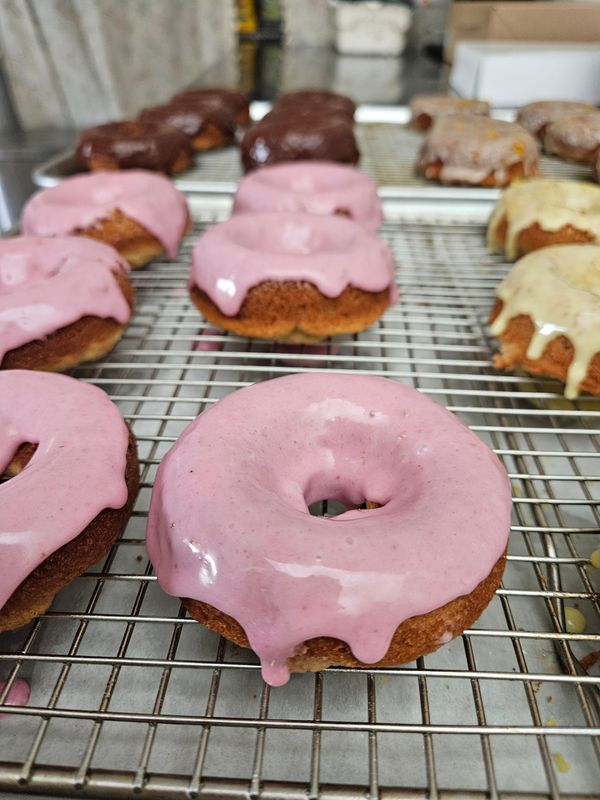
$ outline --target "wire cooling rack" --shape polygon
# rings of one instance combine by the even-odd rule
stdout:
[[[361,798],[598,798],[600,735],[592,694],[600,680],[591,663],[600,650],[598,586],[600,571],[590,567],[589,554],[599,545],[600,409],[597,399],[563,400],[556,383],[495,372],[489,361],[493,347],[485,327],[495,287],[509,266],[485,251],[483,229],[479,224],[453,224],[430,216],[421,222],[390,218],[382,231],[396,253],[402,300],[376,325],[361,335],[338,338],[316,352],[298,353],[274,344],[248,341],[209,328],[189,302],[185,284],[193,235],[184,244],[178,261],[160,261],[132,276],[137,289],[137,312],[121,343],[106,360],[73,373],[105,389],[117,402],[137,434],[142,468],[142,489],[129,527],[104,562],[62,591],[49,612],[30,628],[0,639],[0,673],[11,682],[24,676],[33,689],[29,705],[0,721],[0,791],[57,796],[295,800],[357,800]],[[454,411],[495,449],[510,474],[515,500],[509,559],[501,589],[474,628],[434,654],[395,669],[340,670],[293,676],[287,686],[275,690],[263,685],[255,656],[226,642],[188,618],[177,600],[161,593],[144,552],[144,530],[151,487],[159,461],[191,419],[235,388],[291,372],[313,370],[379,374],[417,388]],[[587,620],[587,632],[571,635],[562,628],[557,598],[582,610]],[[553,566],[560,568],[563,589],[550,592],[547,579]],[[221,214],[201,212],[194,236]],[[578,674],[582,660],[589,673]]]

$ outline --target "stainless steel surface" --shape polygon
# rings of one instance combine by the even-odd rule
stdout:
[[[564,643],[580,658],[600,649],[599,570],[591,569],[588,555],[599,545],[600,405],[596,398],[565,401],[556,382],[495,372],[490,361],[493,346],[485,325],[496,285],[509,268],[499,257],[486,254],[482,225],[428,212],[420,222],[398,216],[398,207],[390,203],[383,233],[396,252],[402,300],[366,333],[333,341],[325,353],[292,354],[280,345],[242,339],[211,329],[190,304],[185,286],[192,241],[205,225],[227,215],[227,205],[216,196],[194,199],[195,229],[176,262],[161,261],[132,276],[138,292],[137,312],[123,340],[105,361],[76,370],[74,374],[107,390],[119,405],[138,436],[143,473],[141,493],[125,535],[102,564],[61,592],[50,612],[18,636],[0,639],[0,668],[10,681],[25,675],[32,685],[31,703],[0,723],[0,791],[95,797],[236,798],[355,800],[362,798],[516,798],[597,798],[600,781],[600,734],[586,690],[600,685],[597,668],[582,676],[571,659],[562,663],[554,649]],[[231,646],[185,616],[178,600],[161,593],[146,557],[143,538],[150,491],[158,462],[190,420],[235,388],[286,373],[313,369],[383,375],[416,387],[455,412],[495,449],[511,476],[515,503],[508,564],[501,589],[474,628],[436,653],[400,668],[359,671],[340,669],[293,677],[288,686],[272,691],[262,683],[254,654]],[[583,634],[565,633],[554,601],[578,606],[588,620]],[[547,575],[559,566],[562,587],[550,588]],[[454,203],[437,209],[454,214]]]
[[[377,182],[387,197],[420,197],[432,199],[482,199],[493,200],[499,196],[500,190],[491,188],[445,187],[427,181],[416,175],[414,167],[423,135],[408,128],[409,110],[404,106],[363,106],[358,107],[355,128],[361,152],[360,168]],[[174,177],[175,186],[186,192],[232,192],[242,176],[238,147],[230,147],[197,156],[193,167]],[[65,151],[42,164],[33,173],[34,182],[39,186],[52,186],[76,172],[72,151]],[[562,161],[553,157],[543,155],[540,162],[544,176],[558,178],[592,179],[590,166]],[[269,107],[267,103],[254,103],[252,107],[253,118],[260,119]],[[498,118],[512,118],[515,112],[507,111],[496,111]]]

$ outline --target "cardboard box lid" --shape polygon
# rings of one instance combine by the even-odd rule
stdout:
[[[461,96],[488,100],[495,106],[512,107],[538,100],[572,100],[600,104],[600,44],[590,43],[463,41],[457,44],[454,61],[449,80],[451,88]]]
[[[591,2],[516,2],[455,2],[450,7],[446,32],[445,56],[448,61],[452,60],[454,48],[458,41],[470,40],[521,41],[575,42],[600,42],[600,5]]]

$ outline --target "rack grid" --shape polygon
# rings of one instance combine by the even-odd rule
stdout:
[[[381,232],[396,252],[401,301],[364,334],[335,339],[313,352],[230,336],[209,327],[190,303],[185,286],[192,242],[201,230],[227,212],[197,211],[194,233],[186,239],[177,261],[163,260],[132,276],[137,290],[137,311],[122,341],[105,360],[72,373],[105,389],[120,407],[138,437],[143,483],[130,525],[104,562],[63,590],[48,613],[28,629],[0,638],[0,675],[8,679],[0,704],[14,680],[24,676],[32,686],[31,703],[0,722],[0,791],[57,796],[295,800],[356,800],[360,798],[597,798],[600,785],[600,728],[594,705],[600,678],[591,663],[600,650],[599,571],[590,567],[589,554],[600,545],[600,403],[594,398],[565,401],[556,382],[495,372],[490,363],[493,346],[485,327],[496,285],[509,268],[499,257],[487,254],[481,225],[430,217],[419,222],[389,217]],[[397,668],[358,671],[339,668],[294,677],[286,687],[271,689],[262,683],[255,655],[225,642],[187,617],[178,601],[161,593],[144,552],[144,528],[152,482],[161,458],[190,420],[233,389],[283,374],[313,370],[381,375],[415,387],[451,409],[495,450],[508,469],[514,490],[514,514],[507,567],[501,589],[474,628],[434,654]],[[559,600],[582,610],[588,629],[579,635],[564,631]],[[551,591],[548,576],[558,566],[563,587]]]

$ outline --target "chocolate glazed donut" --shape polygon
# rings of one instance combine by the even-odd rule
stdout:
[[[328,113],[342,116],[352,123],[356,107],[354,101],[349,97],[332,92],[321,90],[299,90],[282,95],[274,108],[278,111],[286,110],[291,112],[311,110],[315,112]]]
[[[243,166],[247,170],[274,163],[299,160],[323,160],[354,164],[358,162],[360,156],[352,126],[338,117],[290,117],[280,119],[276,118],[261,122],[248,130],[244,136],[241,145],[241,154]]]
[[[123,121],[98,126],[84,131],[80,134],[76,147],[75,158],[78,167],[88,170],[146,169],[171,174],[179,172],[187,168],[191,162],[192,146],[187,136],[179,130],[171,126],[154,122]]]
[[[235,136],[236,124],[234,116],[228,109],[219,107],[211,103],[201,104],[193,104],[173,102],[165,105],[146,108],[139,115],[139,120],[144,123],[154,123],[165,124],[178,129],[190,139],[194,150],[206,150],[231,144]]]
[[[237,90],[221,88],[202,88],[200,89],[192,89],[181,92],[175,95],[170,102],[179,104],[183,103],[188,104],[198,104],[203,107],[210,103],[214,107],[223,108],[233,114],[238,125],[246,125],[250,121],[249,104],[247,96],[242,92]]]

